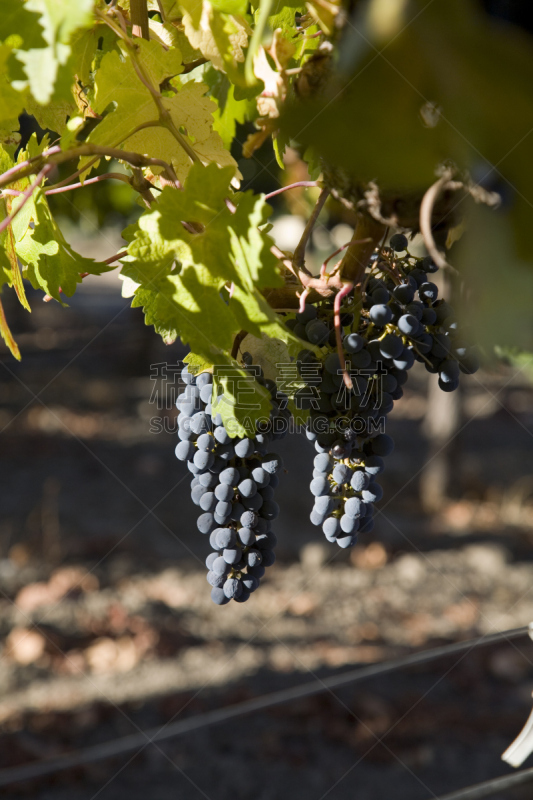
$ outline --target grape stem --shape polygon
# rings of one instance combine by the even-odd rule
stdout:
[[[336,294],[334,302],[334,321],[337,349],[344,382],[349,391],[353,389],[353,384],[346,365],[342,343],[342,333],[340,312],[343,299],[354,289],[354,283],[346,283]]]
[[[326,273],[327,265],[331,259],[338,255],[351,244],[349,242],[344,245],[336,250],[331,254],[325,260],[321,266],[320,273],[320,278],[326,279],[327,277]]]
[[[433,236],[431,223],[434,206],[439,195],[445,188],[450,189],[454,189],[463,188],[463,183],[451,180],[453,173],[451,170],[446,170],[438,180],[426,191],[420,204],[419,217],[420,230],[422,234],[426,248],[436,266],[443,269],[448,269],[458,274],[456,270],[447,262],[445,256],[438,250]]]
[[[329,188],[323,187],[317,200],[314,208],[305,227],[299,242],[294,252],[292,263],[294,268],[304,272],[308,275],[312,274],[305,268],[305,251],[307,244],[315,225],[319,215],[330,193]]]
[[[315,188],[321,185],[318,181],[298,181],[291,184],[289,184],[278,189],[265,195],[265,201],[284,192],[296,188]]]
[[[310,291],[310,287],[306,287],[302,293],[301,294],[299,300],[300,300],[299,305],[299,313],[304,313],[305,309],[305,305],[306,299]]]
[[[58,165],[83,156],[108,156],[117,160],[121,160],[138,167],[158,166],[163,168],[169,179],[173,182],[177,180],[175,173],[171,165],[160,159],[152,158],[133,152],[126,151],[116,148],[89,143],[85,143],[69,150],[61,151],[58,147],[51,148],[39,155],[21,163],[11,168],[0,176],[0,188],[33,174],[45,165]]]
[[[231,353],[231,357],[236,360],[239,350],[240,346],[244,339],[248,334],[246,330],[241,330],[236,336],[234,340],[232,349]]]
[[[124,250],[108,258],[101,262],[108,265],[112,264],[117,261],[129,254],[128,253],[127,250]],[[90,273],[81,274],[81,277],[85,277]]]
[[[49,188],[45,191],[45,195],[53,195],[69,191],[106,180],[110,179],[122,181],[126,183],[130,183],[128,176],[121,173],[104,173],[104,174],[86,180],[82,183],[80,182],[63,186],[58,184]]]

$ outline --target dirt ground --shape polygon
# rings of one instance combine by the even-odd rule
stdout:
[[[438,514],[423,513],[418,482],[428,456],[421,422],[426,412],[427,378],[416,372],[388,427],[397,444],[383,477],[384,496],[374,529],[350,554],[327,543],[309,521],[312,449],[303,438],[291,437],[278,445],[286,467],[279,489],[278,560],[249,603],[215,607],[210,600],[203,562],[208,544],[196,530],[187,474],[174,457],[174,434],[149,432],[154,416],[165,416],[169,428],[174,415],[151,404],[153,365],[179,360],[181,347],[165,348],[111,282],[97,292],[90,281],[65,310],[32,296],[33,315],[24,317],[8,307],[24,358],[18,365],[2,350],[0,368],[0,769],[49,758],[273,691],[440,644],[525,625],[533,620],[533,392],[523,376],[506,367],[463,380],[463,425],[450,453],[454,478],[453,496]],[[8,787],[4,796],[62,800],[127,799],[290,800],[422,800],[511,771],[499,758],[530,715],[533,686],[533,643],[526,638],[478,649],[215,725],[125,756]],[[531,787],[507,792],[498,799],[531,797]]]

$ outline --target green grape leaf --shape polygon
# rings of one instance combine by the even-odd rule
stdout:
[[[269,26],[272,31],[281,30],[284,37],[291,40],[295,34],[296,22],[295,13],[306,14],[305,4],[296,1],[293,6],[280,0],[274,5],[274,13],[269,16],[268,21]]]
[[[205,58],[212,63],[215,68],[227,73],[232,82],[245,85],[244,74],[238,65],[243,65],[245,57],[243,51],[248,45],[248,38],[251,33],[251,29],[243,16],[228,13],[224,13],[206,0],[178,0],[183,15],[182,20],[186,35],[192,47],[200,51]]]
[[[272,404],[269,392],[256,381],[254,375],[245,370],[231,357],[219,356],[216,361],[200,356],[196,353],[191,352],[183,359],[193,374],[198,374],[206,371],[212,373],[214,386],[213,409],[214,414],[220,413],[225,427],[230,436],[251,437],[255,436],[257,424],[260,420],[268,422]]]
[[[21,357],[20,351],[8,325],[4,310],[0,300],[0,335],[15,358],[20,361]]]
[[[282,286],[283,282],[278,270],[278,259],[271,253],[272,239],[263,231],[258,229],[267,222],[272,209],[265,201],[263,196],[254,195],[252,191],[238,193],[234,198],[237,210],[231,219],[230,233],[233,255],[238,271],[240,284],[251,291],[255,287],[260,288]]]
[[[15,251],[24,267],[24,277],[30,280],[34,288],[39,288],[62,304],[59,288],[67,298],[74,294],[76,287],[82,280],[80,273],[101,274],[112,268],[77,254],[66,241],[50,212],[46,198],[42,190],[34,193],[26,205],[30,207],[33,227],[27,227],[25,232],[21,235],[21,226],[15,226],[24,210],[15,218],[13,228],[16,238]]]
[[[226,148],[230,148],[235,137],[237,125],[255,119],[257,115],[257,109],[254,100],[249,98],[237,99],[235,93],[235,87],[225,74],[210,66],[203,70],[203,79],[210,87],[209,94],[217,103],[218,107],[213,116],[213,127],[219,134]]]
[[[290,144],[290,138],[284,132],[278,131],[273,136],[273,145],[276,161],[278,165],[281,169],[285,169],[285,165],[283,159],[286,149]]]
[[[53,96],[56,83],[60,78],[62,99],[68,99],[72,76],[67,66],[71,52],[71,40],[75,32],[82,28],[90,27],[93,23],[93,10],[94,0],[76,0],[76,2],[57,2],[57,0],[27,0],[25,10],[39,14],[46,47],[35,47],[33,41],[28,49],[25,41],[23,48],[17,50],[17,58],[23,65],[30,91],[37,102],[43,105],[47,104]],[[16,88],[24,88],[18,84]]]
[[[322,170],[322,165],[320,157],[313,147],[308,147],[303,154],[303,159],[307,164],[310,180],[316,180],[320,177]]]
[[[31,210],[29,214],[24,207],[8,227],[0,233],[0,287],[5,283],[14,289],[21,304],[26,310],[31,311],[26,295],[16,251],[16,230],[22,225],[27,229],[30,220]],[[0,202],[0,221],[6,219],[23,201],[19,196],[5,195]],[[2,173],[11,168],[14,163],[8,152],[0,144],[0,168]],[[11,184],[10,189],[23,192],[31,182],[26,178]],[[33,145],[36,138],[34,134],[29,142]],[[20,161],[26,157],[27,153],[21,153]]]
[[[147,267],[136,262],[132,264],[125,262],[121,273],[142,285],[135,292],[132,307],[143,307],[146,324],[153,325],[158,333],[168,342],[174,341],[178,336],[185,342],[189,343],[195,352],[211,358],[231,349],[233,338],[237,331],[233,317],[220,295],[224,282],[210,273],[205,267],[187,267],[177,274],[168,262]]]
[[[128,279],[134,291],[133,307],[143,307],[146,323],[154,326],[167,343],[179,338],[190,345],[196,364],[215,366],[220,372],[219,384],[226,398],[217,407],[226,423],[234,426],[235,435],[244,435],[269,409],[269,395],[254,381],[245,389],[254,402],[243,404],[229,384],[235,378],[250,380],[230,356],[236,335],[242,330],[278,341],[293,349],[301,349],[304,343],[289,330],[267,302],[259,289],[282,285],[277,259],[270,253],[271,239],[258,226],[264,226],[270,211],[262,196],[256,196],[251,192],[232,194],[230,187],[232,169],[194,164],[181,191],[165,186],[155,207],[145,212],[123,235],[128,242],[128,256],[123,260],[122,275]],[[226,202],[229,198],[235,207],[231,211]]]
[[[188,367],[189,372],[195,375],[197,375],[203,372],[213,372],[213,363],[202,356],[191,351],[184,357],[183,361]]]
[[[30,10],[30,4],[21,2],[21,0],[13,0],[8,4],[4,4],[0,18],[0,41],[4,41],[9,38],[13,47],[19,47],[23,45],[25,49],[38,48],[45,48],[47,43],[43,36],[44,29],[41,22],[41,15],[35,10]]]
[[[11,47],[3,43],[0,47],[0,141],[6,142],[6,140],[12,144],[17,144],[13,139],[13,132],[17,130],[19,126],[18,119],[24,108],[24,94],[14,89],[10,81],[9,67],[8,62],[12,53]]]
[[[225,428],[232,437],[253,437],[256,431],[257,422],[262,422],[268,424],[272,405],[270,394],[267,389],[259,384],[255,379],[255,375],[251,374],[238,365],[233,359],[229,359],[227,364],[216,364],[213,369],[214,387],[213,413],[220,413]]]
[[[470,293],[461,293],[453,304],[456,308],[461,330],[468,340],[480,345],[487,353],[491,353],[496,346],[533,351],[533,318],[531,312],[531,299],[533,295],[533,274],[530,263],[520,258],[513,240],[512,211],[494,211],[483,206],[471,203],[468,209],[465,232],[461,239],[454,245],[449,257],[453,264],[458,266],[466,287],[482,287],[481,291],[476,291],[474,303]]]
[[[199,59],[203,56],[200,51],[193,48],[186,36],[181,23],[181,15],[179,15],[177,22],[169,21],[162,23],[153,18],[149,18],[150,37],[162,43],[168,47],[174,47],[178,49],[182,56],[184,66]],[[175,7],[179,10],[176,2]]]
[[[56,101],[52,100],[48,104],[43,106],[36,102],[32,96],[28,94],[25,104],[25,109],[27,113],[35,117],[40,127],[45,130],[50,130],[60,134],[64,131],[66,125],[67,117],[74,115],[77,109],[76,105],[73,100],[64,99],[60,99]]]
[[[363,4],[356,25],[348,29],[340,46],[339,63],[344,69],[332,70],[312,97],[287,107],[281,124],[303,147],[312,145],[329,164],[343,171],[353,186],[375,180],[384,192],[424,191],[435,179],[435,169],[447,159],[478,174],[491,174],[491,163],[516,189],[513,217],[520,234],[523,255],[529,252],[531,206],[533,202],[533,163],[530,132],[533,127],[531,88],[533,81],[533,47],[530,38],[517,29],[494,26],[473,0],[450,0],[446,3],[420,0],[402,4],[401,11],[388,31],[379,26],[378,1]]]
[[[232,195],[230,188],[231,169],[194,164],[181,192],[164,187],[156,207],[145,212],[123,235],[128,242],[128,256],[124,263],[122,273],[142,286],[135,293],[135,305],[144,305],[147,324],[153,324],[167,341],[180,336],[195,352],[212,354],[213,350],[230,351],[235,334],[242,329],[283,339],[301,348],[302,342],[284,326],[258,289],[282,285],[277,261],[270,251],[271,239],[257,227],[264,224],[271,209],[263,199],[249,192]],[[229,195],[237,208],[233,214],[225,203]],[[233,283],[231,300],[224,288]],[[211,309],[201,321],[201,308]]]
[[[151,264],[156,264],[165,257],[169,263],[177,259],[183,268],[190,266],[200,268],[207,264],[213,275],[225,282],[238,280],[239,276],[232,259],[231,228],[236,222],[249,230],[248,209],[244,209],[244,213],[232,215],[225,202],[231,193],[229,185],[233,170],[227,167],[219,170],[214,164],[206,167],[196,164],[191,168],[183,190],[178,192],[168,186],[162,191],[156,208],[147,212],[140,217],[134,240],[127,250],[131,255]],[[182,220],[186,220],[189,230],[182,225]]]
[[[180,180],[184,180],[191,166],[190,158],[168,129],[158,123],[158,109],[149,90],[138,78],[130,54],[125,51],[122,57],[116,51],[104,55],[96,74],[94,91],[90,96],[92,108],[101,115],[113,104],[114,110],[109,111],[88,137],[89,142],[102,145],[119,146],[171,162]],[[205,84],[191,81],[182,85],[175,77],[172,84],[177,91],[172,97],[163,96],[161,101],[175,125],[188,140],[202,161],[231,166],[234,175],[236,171],[236,163],[213,128],[212,112],[216,110],[215,102],[204,96],[208,89]],[[165,80],[182,71],[181,55],[177,49],[165,50],[158,42],[139,40],[139,61],[149,81],[156,89]],[[154,122],[154,126],[135,131],[139,126]],[[80,168],[84,167],[91,159],[85,158],[80,161]]]
[[[248,5],[247,0],[210,0],[211,6],[218,11],[224,13],[232,15],[245,15],[247,10]]]
[[[92,76],[93,64],[97,55],[99,41],[103,42],[107,40],[108,45],[115,45],[115,39],[110,40],[110,34],[112,33],[106,25],[96,25],[91,29],[78,32],[73,39],[71,60],[72,62],[72,71],[83,86],[89,86],[92,82]]]

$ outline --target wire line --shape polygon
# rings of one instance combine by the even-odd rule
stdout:
[[[528,782],[533,779],[533,767],[504,777],[497,778],[441,796],[437,798],[431,798],[431,800],[482,800],[491,796],[499,791],[508,789]]]
[[[0,787],[32,779],[131,752],[150,743],[165,741],[180,735],[250,713],[260,711],[295,700],[311,696],[356,682],[407,667],[424,663],[476,647],[489,645],[499,641],[519,638],[530,634],[530,625],[479,637],[468,641],[445,645],[343,673],[323,680],[307,682],[298,686],[277,691],[241,702],[231,706],[213,710],[162,727],[154,728],[90,747],[59,757],[0,770]],[[484,795],[464,795],[470,800]],[[440,800],[456,800],[454,794]]]

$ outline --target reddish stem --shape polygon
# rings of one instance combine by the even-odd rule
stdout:
[[[267,200],[286,191],[291,189],[300,187],[307,188],[315,188],[319,185],[317,181],[299,181],[292,184],[287,185],[279,189],[265,195],[265,200]]]
[[[353,384],[350,376],[346,368],[346,364],[342,344],[342,338],[340,312],[342,301],[346,295],[348,295],[354,288],[354,283],[346,283],[340,291],[336,294],[334,302],[334,320],[337,349],[341,368],[343,372],[343,379],[346,386],[349,390],[353,390]]]
[[[305,309],[305,304],[306,298],[310,291],[310,287],[306,287],[300,296],[299,314],[300,313],[304,313]]]
[[[18,163],[4,173],[2,175],[2,179],[9,178],[12,174],[15,175],[23,168],[30,166],[34,161],[39,160],[42,156],[46,156],[55,153],[60,152],[60,146],[55,146],[45,151],[40,155],[32,158],[28,160]],[[4,182],[9,183],[9,180]]]
[[[88,185],[110,179],[120,180],[126,183],[130,183],[130,182],[127,176],[120,173],[106,173],[99,176],[85,180],[83,183],[79,182],[74,184],[70,184],[66,186],[59,184],[45,191],[45,195],[51,195],[69,191]]]
[[[349,246],[350,242],[346,243],[346,244],[339,248],[326,258],[321,267],[320,274],[321,278],[326,278],[326,267],[330,260],[340,253]]]
[[[0,233],[4,231],[13,221],[16,216],[22,209],[33,193],[43,180],[51,169],[51,165],[46,165],[39,173],[33,183],[23,192],[22,197],[23,197],[22,201],[14,211],[0,223]]]
[[[127,255],[127,250],[124,250],[110,257],[102,262],[100,262],[108,265],[114,263],[114,262],[119,260]],[[84,277],[89,273],[86,273],[81,276]]]

